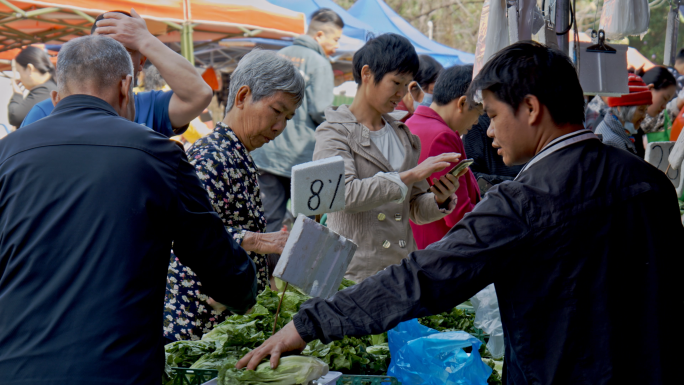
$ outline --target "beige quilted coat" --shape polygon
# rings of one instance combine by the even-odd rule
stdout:
[[[318,127],[315,134],[316,142],[313,159],[317,160],[341,155],[345,163],[346,207],[344,211],[328,214],[328,228],[354,241],[359,246],[346,273],[346,278],[359,282],[392,264],[398,264],[411,252],[416,250],[416,245],[409,222],[409,218],[417,224],[429,223],[443,218],[450,211],[439,209],[433,194],[428,192],[429,185],[426,180],[407,186],[409,191],[403,203],[392,203],[401,198],[401,191],[398,185],[384,178],[375,176],[378,172],[393,172],[391,165],[371,140],[369,129],[358,122],[346,105],[326,109],[326,121]],[[416,166],[420,155],[420,139],[412,134],[406,125],[385,114],[384,119],[391,125],[404,145],[406,157],[400,171],[406,171]]]

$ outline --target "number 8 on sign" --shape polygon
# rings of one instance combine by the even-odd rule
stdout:
[[[292,211],[294,215],[303,214],[308,216],[315,215],[343,210],[345,206],[345,199],[344,160],[339,156],[306,163],[293,167],[292,172],[291,192],[292,202]]]

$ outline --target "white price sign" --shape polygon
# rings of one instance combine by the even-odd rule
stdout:
[[[343,210],[345,206],[345,193],[344,162],[341,156],[334,157],[310,162],[295,166],[292,169],[291,191],[292,211],[294,215],[303,214],[307,216],[315,215]]]
[[[645,155],[645,160],[666,174],[669,180],[672,182],[676,189],[678,196],[681,196],[684,188],[684,180],[681,176],[682,171],[681,166],[676,169],[670,166],[668,158],[673,149],[675,142],[671,141],[666,142],[653,142],[648,144]]]

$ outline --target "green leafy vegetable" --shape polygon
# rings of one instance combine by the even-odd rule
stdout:
[[[226,363],[219,371],[218,385],[254,385],[261,384],[280,385],[307,384],[311,381],[320,377],[328,373],[328,365],[317,359],[312,357],[294,356],[281,357],[279,367],[271,370],[269,362],[265,362],[259,365],[255,371],[242,369],[242,370],[235,369],[234,364]]]
[[[257,297],[257,303],[250,314],[231,316],[204,336],[201,341],[179,341],[166,346],[167,365],[171,367],[190,367],[196,369],[219,369],[226,373],[247,353],[261,344],[272,335],[274,317],[282,294],[267,289]],[[378,335],[359,337],[348,337],[330,344],[324,344],[317,340],[309,343],[302,355],[319,359],[333,370],[349,374],[368,375],[385,375],[391,360],[389,349],[387,345],[387,333]],[[454,309],[449,312],[421,318],[419,322],[438,331],[462,330],[472,334],[477,332],[473,324],[475,315],[459,309]],[[289,284],[281,309],[277,325],[277,331],[285,326],[299,310],[300,306],[310,298]],[[494,371],[490,379],[490,384],[500,384],[498,372]],[[352,286],[355,282],[344,279],[341,284],[339,290]],[[168,383],[173,380],[173,373],[166,373],[163,383]],[[483,358],[491,357],[483,344],[480,353]],[[238,381],[236,374],[230,374],[230,381]],[[257,381],[249,377],[244,377],[245,381]],[[253,382],[239,382],[244,385]],[[223,382],[228,385],[233,382]]]

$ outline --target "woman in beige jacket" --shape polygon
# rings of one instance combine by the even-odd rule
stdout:
[[[354,241],[358,248],[346,274],[346,278],[359,282],[392,264],[398,264],[416,248],[409,221],[419,224],[429,223],[440,219],[452,211],[456,201],[457,178],[448,174],[431,188],[425,179],[433,173],[443,169],[458,161],[460,154],[450,153],[427,159],[419,165],[420,140],[411,133],[406,125],[388,115],[407,92],[407,87],[418,70],[418,58],[413,47],[407,39],[393,34],[385,34],[369,41],[354,56],[353,62],[355,82],[360,86],[351,106],[332,107],[326,110],[326,122],[317,127],[314,160],[340,155],[345,162],[346,206],[344,211],[329,214],[328,225],[332,230]]]

